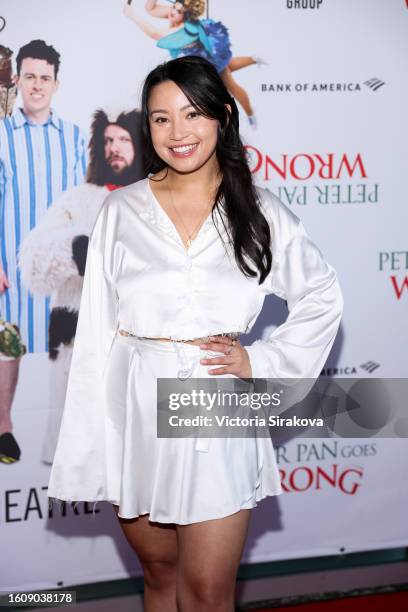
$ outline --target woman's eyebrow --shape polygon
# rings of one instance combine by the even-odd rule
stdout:
[[[164,109],[156,109],[151,111],[150,110],[150,115],[154,114],[155,113],[163,113],[168,114],[168,111]],[[181,111],[185,110],[188,108],[192,107],[194,108],[192,104],[188,104],[178,109]]]

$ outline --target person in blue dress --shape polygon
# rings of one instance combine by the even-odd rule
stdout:
[[[170,0],[166,5],[160,4],[155,0],[146,0],[144,9],[152,16],[168,20],[169,26],[166,32],[160,32],[138,17],[129,3],[124,6],[124,14],[129,18],[146,34],[155,40],[158,47],[168,50],[171,58],[175,58],[188,55],[194,55],[202,57],[214,64],[228,90],[239,102],[247,115],[250,126],[256,128],[256,119],[247,91],[235,81],[232,73],[237,70],[255,64],[259,66],[265,63],[260,57],[250,56],[233,57],[228,30],[222,22],[201,18],[205,11],[206,5],[205,0]]]

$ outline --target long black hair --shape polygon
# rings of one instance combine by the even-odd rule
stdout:
[[[152,88],[165,81],[173,81],[183,92],[191,104],[203,115],[219,122],[216,154],[222,177],[215,199],[213,210],[222,206],[230,226],[225,229],[232,244],[237,265],[246,276],[255,277],[259,274],[259,284],[262,284],[271,269],[272,262],[271,243],[271,235],[268,223],[261,210],[259,200],[248,164],[245,150],[239,134],[239,114],[234,98],[230,95],[216,69],[209,61],[197,56],[185,56],[167,62],[158,66],[149,73],[144,83],[142,94],[143,131],[146,174],[155,173],[166,168],[167,164],[159,157],[154,149],[150,131],[148,103]],[[231,112],[225,107],[230,104]]]

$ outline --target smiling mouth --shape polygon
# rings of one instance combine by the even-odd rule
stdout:
[[[184,145],[174,146],[169,148],[172,154],[177,157],[186,157],[192,155],[192,154],[197,148],[199,144],[200,143],[193,143],[195,144]]]

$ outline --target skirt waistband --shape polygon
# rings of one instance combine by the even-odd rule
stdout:
[[[172,338],[165,340],[156,339],[149,337],[139,336],[121,328],[117,330],[117,335],[125,339],[130,343],[135,342],[142,344],[146,347],[150,347],[154,350],[162,350],[174,352],[176,346],[182,344],[183,349],[193,352],[201,351],[198,345],[188,344],[188,340],[180,340]],[[227,332],[225,333],[212,334],[211,337],[229,337],[236,340],[241,332]],[[210,336],[202,336],[202,342],[206,343]],[[190,340],[196,340],[200,338],[194,338]]]
[[[127,344],[140,346],[147,350],[162,352],[169,352],[174,353],[176,350],[176,342],[172,341],[158,340],[131,334],[125,335],[118,332],[116,336],[120,341]],[[198,354],[201,350],[198,345],[189,344],[183,343],[181,347],[191,354]]]

